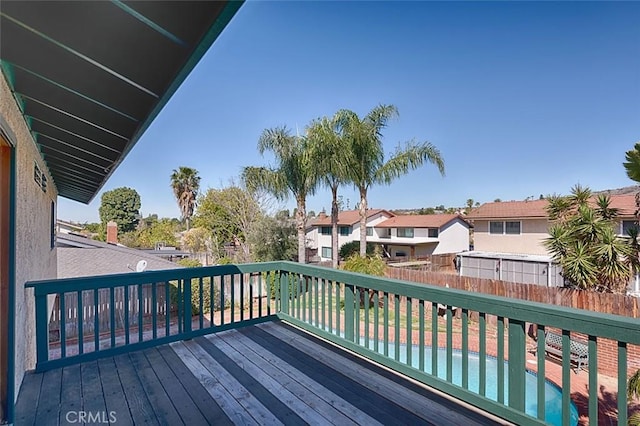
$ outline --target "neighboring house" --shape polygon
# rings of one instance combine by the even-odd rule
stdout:
[[[56,233],[59,234],[79,233],[85,228],[80,224],[76,223],[57,219],[56,222]]]
[[[544,245],[545,239],[549,237],[548,230],[551,224],[546,211],[548,200],[531,200],[487,203],[473,210],[466,218],[474,223],[474,251],[458,254],[457,267],[460,275],[550,286],[563,286],[563,280],[560,267],[554,263]],[[635,227],[635,194],[611,195],[611,207],[619,210],[617,230],[619,235],[626,235],[629,228]]]
[[[57,255],[57,278],[64,278],[134,272],[139,262],[143,261],[146,266],[145,271],[158,270],[180,268],[176,263],[166,260],[148,252],[94,240],[81,236],[69,234],[58,234],[56,239]]]
[[[436,214],[432,215],[399,215],[377,224],[372,231],[372,236],[366,240],[382,244],[389,256],[393,258],[403,257],[416,258],[448,253],[455,253],[469,249],[469,223],[458,214]]]
[[[543,244],[544,239],[548,237],[548,228],[549,224],[545,209],[548,203],[546,200],[535,200],[531,201],[515,201],[486,203],[471,211],[465,218],[473,223],[474,231],[474,251],[526,254],[544,255],[548,254]]]
[[[332,252],[331,235],[332,231],[331,218],[324,213],[320,213],[316,220],[311,223],[310,227],[307,231],[307,239],[308,247],[312,249],[318,249],[317,253],[321,261],[327,261],[332,259]],[[358,210],[350,210],[340,212],[338,218],[338,249],[344,244],[348,242],[360,240],[360,215]],[[368,209],[366,225],[368,234],[372,231],[375,226],[394,216],[392,213],[382,209]]]
[[[370,209],[367,213],[367,241],[382,245],[385,255],[392,258],[405,257],[409,258],[424,257],[434,254],[455,253],[469,248],[469,224],[460,215],[450,214],[426,215],[401,215],[397,216],[385,210],[377,209]],[[321,261],[326,261],[332,259],[331,240],[331,218],[322,213],[307,232],[307,239],[311,248],[317,248]],[[340,212],[338,220],[338,248],[348,242],[360,240],[359,212],[355,210]]]
[[[520,254],[549,255],[543,243],[548,236],[550,223],[546,212],[547,200],[534,200],[532,201],[515,201],[486,203],[473,210],[466,218],[474,224],[474,251]],[[611,207],[619,209],[618,234],[626,235],[628,228],[635,226],[635,194],[626,194],[624,195],[611,195]]]
[[[57,196],[89,204],[238,10],[243,2],[171,2],[149,1],[123,5],[116,2],[3,2],[0,23],[0,422],[13,423],[14,403],[26,372],[35,366],[35,312],[33,291],[25,286],[28,281],[57,278],[58,252],[55,248]],[[151,168],[146,174],[147,179],[158,179]],[[91,274],[99,272],[92,265]]]

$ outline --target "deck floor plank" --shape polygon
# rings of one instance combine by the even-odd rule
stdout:
[[[211,396],[218,404],[233,424],[258,425],[253,417],[247,418],[243,407],[228,391],[217,379],[182,342],[170,343],[171,348]]]
[[[151,404],[160,423],[170,425],[179,425],[184,423],[167,394],[146,357],[143,351],[137,351],[129,354],[134,368],[140,380],[144,384],[143,388]]]
[[[217,347],[209,340],[203,337],[199,337],[194,340],[210,355],[246,389],[250,389],[252,395],[275,416],[285,424],[289,426],[303,426],[308,423],[295,412],[290,406],[295,403],[296,398],[289,392],[273,393],[273,387],[269,388],[257,379],[254,374],[250,374],[251,364],[246,358],[238,357],[239,364],[234,361],[226,352]],[[257,374],[261,373],[256,369],[252,369]]]
[[[102,422],[105,414],[108,416],[100,374],[97,361],[92,361],[81,364],[82,395],[83,407],[83,411],[86,413],[94,416],[99,415]]]
[[[244,334],[255,340],[261,345],[296,368],[302,369],[311,377],[322,386],[326,387],[364,412],[375,418],[383,424],[409,424],[414,425],[430,423],[389,400],[348,377],[336,370],[316,360],[292,345],[277,338],[261,328],[254,327],[239,330]],[[363,375],[360,381],[369,381],[369,375]]]
[[[199,344],[194,341],[183,342],[187,349],[201,361],[202,365],[212,374],[217,378],[219,382],[227,391],[243,408],[259,424],[280,425],[284,424],[269,409],[262,404],[260,400],[253,395],[253,390],[248,390],[229,372],[216,360],[211,357]]]
[[[282,360],[278,358],[236,330],[232,330],[214,335],[210,335],[206,337],[214,342],[219,339],[235,347],[235,350],[251,361],[259,369],[265,374],[272,378],[281,386],[288,390],[302,400],[311,408],[319,413],[330,423],[338,425],[357,425],[366,424],[371,426],[382,425],[380,423],[325,388],[320,386],[301,371],[294,368]]]
[[[206,340],[215,346],[219,351],[223,353],[248,375],[263,387],[272,397],[277,399],[280,404],[286,404],[287,408],[297,415],[300,420],[299,424],[307,424],[316,425],[330,423],[330,418],[325,417],[313,408],[309,402],[305,401],[303,396],[299,396],[292,392],[266,372],[274,369],[273,367],[255,364],[254,360],[244,354],[228,342],[222,339],[221,335],[216,336],[211,336]],[[283,422],[288,425],[293,423],[290,417],[282,417]],[[252,393],[255,388],[251,387]]]
[[[141,383],[132,364],[128,354],[123,354],[113,357],[116,366],[116,370],[123,388],[127,402],[127,407],[135,424],[159,424],[154,410],[144,391],[144,384]]]
[[[56,369],[44,372],[42,384],[40,391],[39,403],[37,407],[35,422],[36,426],[58,425],[60,410],[60,397],[62,381],[62,369]]]
[[[100,379],[102,386],[107,413],[108,417],[113,417],[118,425],[133,425],[133,419],[128,409],[128,406],[124,391],[119,376],[115,373],[116,367],[113,358],[105,358],[97,361],[100,374]]]
[[[168,345],[157,348],[158,352],[175,375],[178,381],[185,389],[198,409],[209,422],[216,425],[225,426],[233,425],[233,423],[222,409],[216,400],[212,398],[205,388],[170,347]]]
[[[155,348],[143,351],[145,356],[171,402],[175,408],[183,423],[187,425],[193,425],[206,424],[207,421],[173,372]]]
[[[16,426],[71,424],[65,413],[80,411],[101,414],[101,420],[108,419],[113,411],[117,424],[186,425],[214,424],[227,426],[232,424],[253,425],[353,425],[409,424],[413,425],[448,424],[471,426],[495,422],[438,393],[285,323],[275,321],[168,344],[38,373],[26,373],[16,406]]]
[[[35,424],[36,412],[39,402],[40,391],[43,380],[43,374],[41,373],[27,372],[24,376],[22,384],[15,408],[15,424],[18,425],[32,426]]]
[[[355,380],[364,375],[372,378],[372,380],[362,381],[363,385],[385,396],[395,403],[403,405],[406,409],[428,421],[440,424],[447,421],[452,421],[457,424],[473,425],[475,420],[452,409],[448,409],[444,404],[448,402],[433,395],[425,402],[425,397],[416,391],[425,389],[416,387],[411,390],[404,379],[402,384],[392,380],[387,380],[392,376],[388,375],[383,381],[382,371],[372,374],[370,366],[364,365],[342,354],[338,355],[334,351],[318,342],[311,341],[305,333],[291,328],[281,327],[272,327],[268,324],[260,328],[271,333],[280,340],[288,342],[308,355],[316,357],[319,361],[331,366],[347,376]]]
[[[82,390],[81,369],[80,363],[62,368],[62,379],[60,399],[60,406],[64,408],[60,410],[59,417],[59,424],[67,424],[72,421],[76,421],[78,417],[76,413],[83,410]]]

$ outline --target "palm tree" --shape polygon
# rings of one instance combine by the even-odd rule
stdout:
[[[340,116],[336,114],[331,118],[324,117],[313,121],[307,131],[307,136],[310,142],[310,148],[312,163],[316,169],[316,173],[322,183],[331,190],[332,196],[331,218],[332,230],[332,268],[338,268],[338,228],[339,202],[337,192],[340,185],[347,182],[349,172],[348,168],[349,162],[346,157],[349,153],[347,142],[343,135],[343,124]]]
[[[344,135],[348,142],[350,149],[349,180],[358,188],[360,195],[359,209],[360,217],[360,254],[363,258],[366,254],[367,193],[370,187],[376,184],[389,184],[397,178],[421,166],[426,162],[436,165],[441,174],[444,175],[444,161],[438,149],[429,142],[417,143],[412,141],[397,149],[395,153],[385,162],[384,148],[382,142],[382,132],[386,127],[390,119],[398,115],[397,107],[390,105],[378,105],[361,119],[354,112],[347,110],[341,110],[337,114],[343,125]]]
[[[258,142],[258,150],[262,155],[266,151],[272,151],[278,164],[275,168],[261,167],[244,167],[242,174],[242,178],[247,188],[251,190],[265,190],[271,193],[279,199],[286,199],[290,192],[295,197],[297,206],[295,213],[296,226],[298,235],[298,262],[305,263],[306,256],[306,197],[313,194],[316,188],[317,180],[314,170],[311,166],[311,161],[306,137],[292,135],[286,127],[264,130]]]
[[[171,186],[180,209],[182,218],[186,223],[187,230],[190,230],[190,219],[193,215],[200,184],[200,177],[195,169],[181,166],[178,170],[174,169],[171,175]]]

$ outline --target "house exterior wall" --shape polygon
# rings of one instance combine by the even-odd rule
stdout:
[[[331,248],[331,235],[322,235],[320,228],[322,227],[315,226],[312,230],[307,232],[307,239],[309,242],[309,247],[318,249],[318,256],[320,256],[322,261],[330,260],[331,258],[322,256],[323,247]],[[352,224],[349,235],[344,236],[339,234],[338,237],[338,250],[344,244],[348,242],[360,240],[360,223]],[[381,212],[369,217],[366,223],[368,227],[373,227],[389,218],[388,216]],[[373,237],[368,237],[366,241],[374,241]]]
[[[437,246],[431,254],[436,254],[455,253],[467,250],[469,250],[469,226],[460,219],[451,222],[440,228],[438,240],[440,241]]]
[[[25,290],[25,281],[56,278],[57,265],[56,252],[51,246],[52,225],[55,225],[55,217],[51,218],[52,207],[55,216],[57,192],[53,181],[34,141],[5,79],[3,74],[0,78],[0,124],[3,128],[4,132],[13,136],[9,142],[15,145],[16,175],[15,198],[15,312],[12,313],[15,319],[15,395],[16,397],[25,371],[35,367],[35,306],[32,290]],[[47,178],[46,192],[34,181],[34,162]]]
[[[507,235],[503,234],[499,235],[489,233],[489,220],[474,220],[474,251],[522,254],[546,255],[547,251],[542,242],[548,237],[548,221],[545,217],[539,219],[521,219],[521,233],[518,235]],[[499,221],[502,219],[493,219],[490,221]],[[515,221],[518,219],[508,219],[508,221]]]
[[[370,239],[370,241],[383,244],[387,247],[387,250],[392,257],[396,257],[396,251],[405,252],[407,256],[412,256],[412,251],[410,246],[414,246],[413,257],[422,257],[434,254],[457,253],[462,251],[469,250],[469,229],[467,224],[459,219],[457,219],[439,228],[438,237],[428,237],[428,228],[414,228],[414,237],[397,237],[397,228],[378,228],[374,238]],[[390,230],[390,236],[386,237],[380,237]]]

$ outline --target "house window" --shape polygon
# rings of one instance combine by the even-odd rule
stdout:
[[[489,223],[489,233],[492,234],[503,234],[504,232],[504,222],[500,221],[498,222],[492,221],[490,222]]]
[[[366,235],[369,236],[373,236],[373,227],[366,227]]]
[[[521,232],[521,221],[490,221],[489,224],[489,234],[498,234],[519,235]]]
[[[332,248],[330,247],[322,247],[321,252],[321,257],[324,258],[332,258]]]
[[[414,229],[412,228],[398,228],[397,231],[397,237],[413,238],[414,236]]]
[[[401,251],[397,251],[396,253],[396,257],[406,257],[406,252]]]
[[[351,227],[347,226],[340,226],[339,229],[339,235],[343,236],[347,236],[350,235],[351,231]]]
[[[321,234],[324,235],[331,235],[332,228],[331,227],[327,227],[323,226],[322,228],[321,226]]]
[[[508,221],[506,222],[505,223],[505,234],[519,235],[521,232],[521,223],[518,221]]]
[[[637,221],[629,220],[623,220],[622,223],[622,235],[624,236],[628,236],[631,229],[635,229],[640,232],[640,228],[636,222]]]
[[[429,228],[428,231],[428,237],[431,238],[437,238],[439,234],[439,230],[436,228]]]

